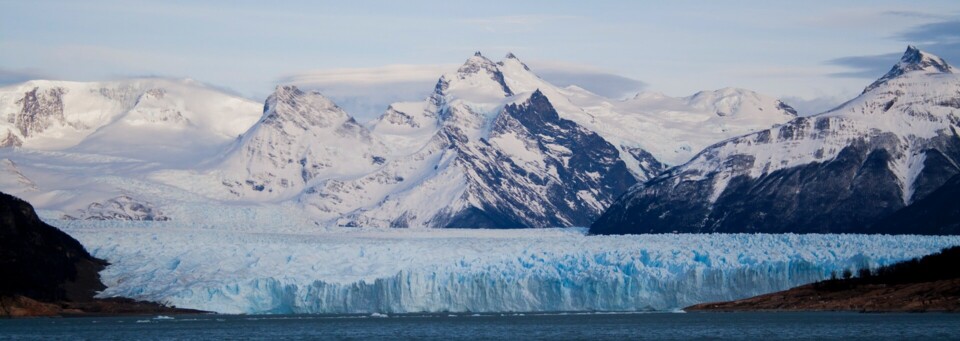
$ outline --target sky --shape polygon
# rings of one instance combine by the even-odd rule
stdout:
[[[441,73],[453,71],[477,50],[495,61],[512,51],[544,79],[561,86],[577,85],[611,98],[623,98],[640,91],[660,92],[673,96],[687,96],[701,90],[737,86],[780,98],[807,114],[823,111],[856,95],[873,80],[885,74],[910,43],[960,65],[960,1],[677,1],[136,1],[22,1],[0,0],[0,86],[37,78],[88,81],[135,77],[191,78],[258,101],[266,98],[277,84],[294,84],[321,90],[361,119],[369,119],[392,101],[419,100],[429,94]]]

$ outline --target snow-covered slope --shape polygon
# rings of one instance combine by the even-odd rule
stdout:
[[[680,231],[867,232],[877,220],[926,196],[960,171],[960,137],[957,132],[960,119],[960,77],[940,58],[910,47],[888,74],[868,87],[862,95],[831,111],[810,117],[797,118],[784,125],[719,143],[699,153],[693,160],[633,189],[619,202],[610,208],[591,230],[597,233],[627,233]]]
[[[557,229],[520,231],[464,230],[420,231],[400,229],[285,234],[171,227],[163,226],[140,228],[94,228],[77,226],[63,228],[95,255],[112,263],[101,275],[108,288],[100,296],[123,296],[224,313],[342,313],[592,311],[619,311],[672,310],[699,303],[735,299],[776,291],[831,277],[831,273],[881,266],[935,252],[960,243],[957,237],[830,235],[765,235],[761,234],[705,235],[583,236],[583,229]]]
[[[0,152],[0,189],[23,198],[43,209],[59,211],[61,215],[84,219],[164,219],[157,205],[166,205],[169,211],[180,211],[172,206],[198,206],[197,200],[186,201],[170,187],[146,179],[150,173],[160,170],[192,168],[221,153],[261,116],[262,105],[193,81],[149,78],[98,82],[32,81],[0,89],[0,135],[6,134],[8,143]]]
[[[197,170],[168,172],[159,172],[152,177],[187,189],[209,189],[208,195],[227,200],[278,201],[294,198],[314,182],[356,176],[371,172],[383,163],[386,147],[363,126],[358,123],[335,104],[317,92],[305,92],[293,86],[279,86],[266,101],[262,118],[237,140],[220,158]]]
[[[175,80],[156,78],[100,82],[32,81],[6,87],[0,89],[0,147],[21,147],[34,150],[64,150],[141,159],[151,161],[188,164],[217,153],[226,144],[250,127],[260,115],[260,104],[214,89],[191,80]]]

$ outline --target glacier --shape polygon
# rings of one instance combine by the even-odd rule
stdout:
[[[958,236],[742,234],[673,234],[614,236],[588,236],[585,229],[477,230],[337,229],[314,228],[279,233],[265,228],[238,230],[219,227],[184,227],[172,222],[126,222],[122,228],[114,222],[52,221],[78,240],[95,256],[112,263],[100,274],[108,288],[99,294],[103,297],[121,296],[222,313],[358,313],[628,311],[668,311],[703,302],[736,299],[776,291],[827,278],[846,269],[873,268],[931,253],[960,243]]]

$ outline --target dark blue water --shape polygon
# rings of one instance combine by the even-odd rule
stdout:
[[[401,315],[385,317],[365,316],[346,316],[280,315],[262,316],[183,315],[170,318],[144,317],[101,317],[0,320],[0,339],[126,340],[167,339],[204,340],[217,339],[353,339],[406,339],[429,340],[470,339],[500,340],[535,339],[549,340],[568,339],[599,340],[675,339],[744,339],[755,340],[788,339],[818,340],[827,339],[872,340],[960,339],[960,314],[765,313],[653,313],[649,314],[550,314],[530,315]]]

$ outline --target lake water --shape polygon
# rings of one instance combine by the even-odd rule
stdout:
[[[656,339],[746,339],[755,340],[786,339],[819,340],[823,339],[872,340],[895,339],[960,339],[960,314],[767,313],[684,313],[598,314],[489,314],[420,315],[412,314],[387,316],[369,315],[275,315],[255,316],[233,315],[181,315],[177,316],[52,318],[0,320],[0,339],[82,339],[105,340],[182,339],[204,340],[217,339],[406,339],[429,340],[470,339],[502,340],[531,339],[555,340],[561,339],[617,340]]]

